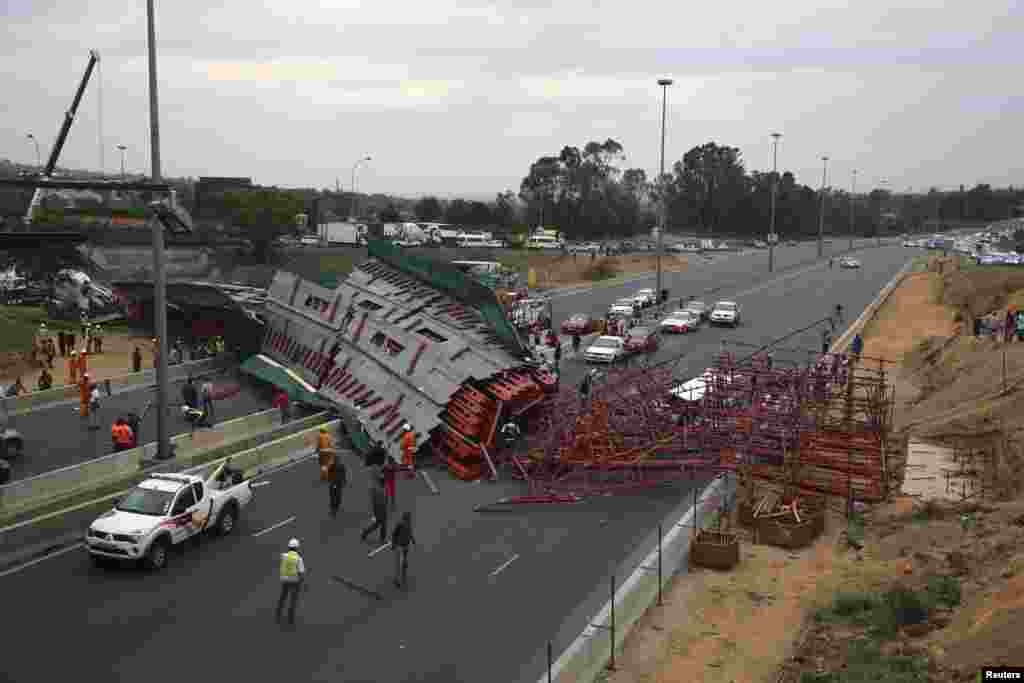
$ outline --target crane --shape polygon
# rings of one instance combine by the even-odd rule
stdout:
[[[54,172],[60,154],[65,143],[85,90],[94,69],[100,58],[98,51],[92,49],[89,54],[89,61],[84,74],[79,85],[70,108],[66,112],[58,135],[42,173],[42,178],[50,178]],[[35,213],[42,201],[45,191],[41,188],[37,188],[34,193],[25,218],[26,223],[31,222]]]

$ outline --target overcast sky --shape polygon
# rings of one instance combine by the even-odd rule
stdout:
[[[893,190],[978,183],[1024,185],[1023,101],[1020,82],[1024,5],[1020,0],[949,2],[719,0],[715,2],[571,0],[460,1],[214,0],[157,1],[157,45],[163,170],[166,175],[250,176],[260,184],[349,188],[353,163],[363,155],[374,159],[357,173],[359,190],[403,195],[490,196],[507,188],[517,190],[532,160],[570,145],[612,137],[624,145],[626,164],[655,172],[659,161],[661,76],[675,79],[668,98],[666,165],[696,145],[710,140],[740,147],[748,169],[770,169],[771,131],[782,132],[778,163],[812,186],[821,184],[821,155],[829,155],[829,185],[848,187],[855,168],[860,189],[886,179]],[[32,164],[36,153],[26,134],[39,136],[44,161],[93,48],[101,53],[100,79],[91,82],[61,159],[62,166],[99,168],[119,169],[118,143],[126,145],[129,170],[149,171],[145,0],[112,0],[72,3],[49,0],[0,0],[0,87],[5,109],[0,127],[0,156]]]

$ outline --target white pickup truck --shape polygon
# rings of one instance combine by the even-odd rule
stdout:
[[[224,462],[206,482],[201,477],[184,474],[153,474],[116,503],[115,507],[95,520],[86,531],[85,544],[92,560],[99,566],[111,560],[124,560],[142,562],[150,569],[161,570],[167,565],[169,548],[206,531],[213,531],[222,535],[231,534],[242,510],[254,498],[251,482],[243,479],[241,473],[233,471]]]

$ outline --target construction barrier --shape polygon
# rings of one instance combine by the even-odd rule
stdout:
[[[78,400],[80,389],[75,385],[66,385],[43,391],[30,392],[17,397],[1,399],[8,414],[15,414],[27,412],[37,408],[62,402]],[[221,368],[233,361],[233,354],[225,354],[220,356],[181,364],[169,365],[168,370],[169,381],[177,381],[192,375],[207,373]],[[136,373],[129,373],[109,380],[112,390],[121,390],[148,384],[156,384],[156,372],[154,368]]]
[[[614,632],[614,645],[618,652],[634,626],[659,595],[659,574],[652,570],[658,563],[658,550],[656,546],[629,576],[615,586],[614,597],[615,629],[611,629],[612,601],[611,586],[604,588],[609,599],[580,635],[558,658],[552,667],[549,680],[547,670],[538,678],[538,683],[564,683],[595,680],[611,657],[611,636]],[[724,474],[714,480],[701,494],[696,506],[684,505],[665,524],[666,531],[661,541],[661,589],[668,585],[675,573],[687,571],[694,527],[705,528],[715,521],[713,511],[720,505],[731,505],[736,495],[736,478],[730,474]]]
[[[142,466],[156,454],[156,442],[145,445],[0,486],[0,515],[21,514],[94,489],[98,489],[139,472]],[[218,424],[213,428],[177,435],[170,440],[177,454],[173,461],[162,461],[170,466],[187,466],[200,456],[222,448],[229,448],[255,435],[262,435],[281,423],[278,409],[273,409]]]

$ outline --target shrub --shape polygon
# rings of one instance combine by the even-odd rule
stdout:
[[[935,576],[930,579],[926,590],[929,600],[934,606],[942,606],[952,608],[960,605],[962,598],[961,586],[959,580],[952,576]]]
[[[853,616],[860,613],[872,610],[876,605],[876,601],[871,595],[863,593],[841,593],[834,599],[832,610],[836,615],[843,616]]]

